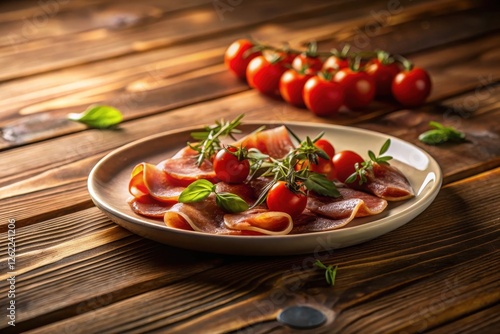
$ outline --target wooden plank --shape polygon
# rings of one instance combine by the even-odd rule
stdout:
[[[9,218],[15,218],[22,224],[29,224],[58,215],[58,210],[69,210],[67,202],[78,208],[86,208],[92,205],[86,190],[85,180],[93,165],[108,151],[129,141],[140,138],[149,134],[193,125],[191,115],[200,107],[194,106],[123,124],[121,131],[108,131],[92,130],[57,139],[57,144],[50,142],[44,142],[2,153],[2,158],[12,162],[4,166],[0,191],[4,210],[0,214],[0,230],[5,229]],[[436,105],[413,110],[403,110],[391,113],[381,118],[362,123],[350,123],[353,125],[397,136],[423,148],[436,158],[444,171],[445,184],[500,165],[500,152],[497,144],[499,133],[498,122],[490,121],[499,119],[497,95],[497,86],[478,87],[479,89]],[[318,119],[311,114],[262,96],[253,91],[204,104],[204,114],[207,120],[214,120],[220,118],[223,109],[225,119],[231,119],[242,113],[246,113],[246,120],[261,120],[306,121],[320,123],[339,123],[331,119]],[[439,121],[448,125],[453,125],[467,133],[469,142],[456,145],[428,146],[417,141],[418,134],[426,130],[429,120]],[[477,109],[471,109],[465,114],[465,109],[472,101]],[[461,123],[457,125],[453,121],[457,115],[462,115]],[[443,113],[443,108],[450,108],[454,113]],[[32,203],[29,207],[24,207],[26,202]],[[61,149],[56,152],[54,144]]]
[[[317,307],[326,313],[329,319],[325,327],[318,330],[334,333],[353,333],[361,329],[378,332],[430,330],[446,324],[450,321],[495,306],[500,300],[498,275],[492,274],[498,265],[498,250],[496,245],[500,232],[499,208],[494,204],[497,199],[496,190],[500,183],[500,168],[490,172],[444,186],[432,206],[410,223],[384,236],[357,246],[314,255],[271,258],[208,257],[212,261],[201,260],[196,253],[180,251],[173,257],[165,257],[172,249],[152,243],[145,252],[140,251],[148,241],[136,241],[123,256],[117,243],[100,246],[97,254],[88,252],[76,254],[65,261],[58,261],[39,269],[43,272],[25,272],[19,288],[20,303],[24,303],[26,294],[30,291],[30,303],[20,310],[19,328],[26,330],[37,324],[48,324],[32,332],[57,332],[69,328],[85,328],[88,333],[112,330],[123,332],[141,332],[166,329],[169,333],[183,333],[202,328],[212,332],[245,330],[270,322],[278,329],[284,329],[274,320],[278,311],[286,306],[305,303]],[[166,274],[170,277],[153,289],[136,291],[118,300],[116,291],[130,291],[125,285],[137,283],[136,278],[146,274],[159,277]],[[323,274],[311,265],[319,257],[324,263],[339,265],[335,288],[326,286]],[[137,258],[141,265],[133,263],[134,270],[127,269],[135,278],[116,274],[111,287],[103,277],[124,272],[128,261]],[[82,299],[92,301],[98,296],[108,296],[112,296],[80,313],[75,311],[78,305],[88,305]],[[73,304],[50,289],[57,281],[57,291],[75,290]],[[42,287],[34,283],[40,279],[40,275],[54,278],[61,274],[61,278]],[[72,280],[62,278],[75,270],[86,270]],[[87,285],[92,285],[91,296],[77,293]],[[198,271],[200,262],[207,263],[204,272]],[[185,264],[180,268],[171,265],[172,260]],[[51,313],[43,312],[44,307],[50,307]],[[488,212],[479,208],[485,206],[491,208]],[[192,260],[186,264],[183,254]],[[477,209],[464,212],[464,207]],[[170,279],[181,274],[182,279]],[[216,258],[225,260],[217,264]],[[439,222],[429,226],[430,221]]]
[[[23,43],[19,49],[14,51],[9,48],[0,48],[0,61],[13,64],[0,74],[0,80],[6,80],[62,68],[153,49],[183,43],[195,39],[199,39],[223,33],[229,30],[234,30],[285,17],[306,16],[326,10],[334,10],[339,5],[319,0],[310,1],[306,4],[300,1],[294,0],[285,7],[280,3],[262,1],[247,3],[243,2],[228,13],[216,10],[211,2],[188,13],[182,13],[163,18],[150,23],[117,31],[104,29],[97,29],[69,35],[57,36],[51,39],[52,43],[48,45],[43,40]]]
[[[184,73],[202,69],[206,67],[221,64],[224,50],[234,39],[241,38],[242,33],[233,33],[208,41],[201,41],[193,44],[181,45],[130,56],[125,58],[118,58],[71,69],[5,83],[1,85],[0,95],[4,112],[2,116],[3,120],[33,113],[57,109],[65,109],[78,106],[82,108],[91,96],[119,90],[117,93],[133,95],[133,91],[127,93],[127,89],[142,85],[146,88],[156,81],[172,78]],[[319,27],[331,27],[332,22],[344,21],[354,16],[356,17],[367,13],[369,7],[365,10],[356,10],[349,15],[331,14],[310,20],[304,19],[282,24],[278,27],[266,25],[256,28],[253,32],[259,40],[273,40],[277,34],[287,39],[314,37],[313,32],[297,31],[296,25],[302,22],[301,29],[315,30]],[[114,96],[111,101],[127,100],[129,104],[133,97]],[[78,91],[73,98],[65,95]],[[131,106],[124,105],[126,115]],[[235,85],[235,80],[230,80],[229,84]],[[98,83],[100,88],[95,88]],[[60,95],[66,96],[60,99]],[[83,99],[86,101],[76,102]],[[100,101],[93,100],[92,103]]]
[[[500,303],[491,307],[479,311],[462,318],[456,319],[452,322],[427,332],[431,334],[444,334],[448,333],[463,334],[472,334],[495,333],[500,325],[500,320],[498,315],[500,314]]]
[[[83,111],[89,104],[98,103],[115,105],[123,111],[127,120],[198,102],[204,99],[211,99],[247,90],[248,87],[231,76],[220,63],[225,48],[237,35],[232,35],[216,41],[217,47],[211,41],[152,52],[122,59],[112,60],[73,69],[69,72],[57,72],[32,78],[18,80],[0,85],[0,106],[4,111],[2,138],[0,140],[0,148],[6,148],[79,131],[86,127],[63,120],[66,113]],[[455,86],[450,90],[448,86],[435,84],[436,89],[447,89],[446,94],[456,94],[456,90],[461,88],[474,72],[480,75],[495,73],[479,70],[473,72],[469,71],[455,81]],[[327,21],[314,21],[316,34],[320,34],[322,29],[341,25],[333,16],[327,16]],[[386,111],[398,108],[393,104],[373,104],[370,109],[371,113],[364,113],[363,117],[379,115],[381,110]],[[490,41],[491,44],[473,45],[483,53],[492,54],[493,58],[483,66],[496,66],[494,51],[488,49],[498,41]],[[429,64],[439,76],[436,80],[445,80],[450,75],[442,66],[447,59],[441,58],[438,64]],[[299,34],[291,24],[280,32],[280,36],[296,37],[305,35]],[[274,36],[277,31],[262,29],[262,36]],[[475,50],[468,49],[459,51],[464,52],[469,56]],[[428,40],[430,36],[428,32],[421,36],[422,40]],[[431,31],[435,33],[448,26],[442,26]],[[424,56],[414,58],[419,65]],[[35,92],[26,88],[39,87]],[[446,22],[447,17],[440,17],[442,22]],[[454,35],[448,35],[451,40],[455,39]],[[471,29],[475,34],[480,31]],[[493,77],[488,80],[497,80]]]

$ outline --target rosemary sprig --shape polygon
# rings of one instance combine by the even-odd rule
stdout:
[[[333,267],[333,265],[329,265],[327,266],[320,261],[321,260],[315,260],[317,261],[313,264],[317,267],[325,270],[325,278],[328,285],[333,286],[334,286],[336,277],[337,270],[338,266]]]
[[[379,152],[378,158],[373,151],[369,150],[368,152],[369,160],[366,160],[360,164],[358,163],[355,164],[355,172],[348,177],[345,181],[345,183],[352,183],[359,178],[359,186],[367,182],[366,174],[373,169],[373,163],[390,165],[388,161],[393,159],[392,156],[383,156],[389,148],[391,143],[390,139],[387,139],[385,143],[382,146]]]
[[[290,190],[297,193],[304,193],[309,191],[313,191],[319,195],[333,197],[339,197],[340,195],[334,183],[326,178],[326,176],[312,171],[307,167],[303,168],[295,168],[300,164],[305,162],[317,164],[319,157],[329,159],[328,155],[322,150],[315,146],[314,143],[321,138],[323,134],[322,133],[312,140],[308,137],[295,149],[281,159],[277,159],[271,158],[267,161],[261,162],[258,169],[252,175],[252,177],[260,171],[260,176],[265,177],[272,177],[272,180],[263,189],[253,207],[260,205],[265,201],[268,193],[272,186],[279,181],[285,181]]]
[[[218,121],[213,125],[204,127],[204,131],[191,132],[192,139],[198,140],[197,143],[187,143],[191,148],[198,152],[196,159],[197,166],[200,166],[204,160],[209,159],[222,148],[220,140],[223,137],[229,136],[236,141],[236,138],[232,135],[242,132],[236,128],[241,124],[241,120],[244,116],[244,114],[240,114],[237,118],[230,122],[223,120]]]

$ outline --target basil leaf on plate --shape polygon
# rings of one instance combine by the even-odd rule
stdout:
[[[192,183],[182,191],[179,197],[178,202],[183,203],[188,203],[201,201],[205,199],[214,191],[215,187],[210,181],[204,179],[200,179]]]
[[[225,192],[220,193],[216,193],[216,204],[226,212],[234,213],[246,211],[250,206],[240,197],[234,194]]]

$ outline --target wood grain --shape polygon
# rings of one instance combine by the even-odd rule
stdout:
[[[127,142],[145,136],[144,128],[153,133],[192,125],[190,113],[199,109],[194,106],[123,124],[121,131],[110,131],[92,130],[58,139],[57,147],[62,147],[61,151],[54,151],[54,142],[44,142],[6,152],[4,156],[12,162],[3,169],[3,184],[0,190],[0,195],[3,199],[5,211],[0,214],[0,227],[5,229],[9,218],[15,217],[21,224],[31,224],[42,218],[46,219],[57,215],[58,210],[65,208],[68,198],[79,208],[85,208],[91,205],[89,196],[86,192],[85,179],[93,166],[106,152]],[[479,90],[415,110],[402,110],[390,113],[378,119],[352,124],[356,126],[389,134],[399,137],[421,147],[435,157],[443,170],[446,183],[500,166],[500,154],[497,142],[500,135],[499,123],[491,120],[499,120],[497,93],[498,86],[479,86]],[[222,108],[227,119],[231,119],[242,113],[246,113],[246,120],[267,120],[324,122],[339,123],[335,120],[319,119],[302,110],[297,111],[282,102],[263,97],[253,91],[204,104],[204,111],[207,119],[217,119]],[[420,133],[428,129],[429,120],[438,121],[458,128],[466,132],[469,141],[458,145],[430,146],[420,143],[417,138]],[[20,210],[28,197],[32,205],[27,209]],[[34,146],[39,154],[27,160]],[[11,173],[19,168],[24,172]],[[60,193],[67,193],[66,197],[60,197]]]
[[[271,321],[280,328],[273,318],[282,307],[299,303],[305,303],[333,313],[324,330],[333,333],[353,333],[362,329],[377,333],[428,330],[444,325],[453,319],[469,316],[469,312],[483,312],[496,305],[500,299],[498,275],[491,274],[498,265],[498,250],[495,245],[500,233],[498,215],[478,209],[466,213],[454,211],[453,207],[467,206],[473,208],[483,202],[495,211],[496,189],[500,184],[500,169],[445,186],[433,204],[421,215],[405,226],[377,239],[355,247],[315,255],[325,262],[340,266],[335,288],[325,286],[324,277],[312,267],[313,255],[272,258],[251,258],[227,257],[228,263],[213,262],[211,255],[180,251],[172,258],[173,249],[134,237],[111,243],[105,242],[94,250],[80,252],[23,274],[23,281],[19,285],[20,305],[24,305],[20,326],[25,330],[44,321],[52,322],[57,317],[74,317],[42,327],[34,332],[86,329],[85,332],[114,331],[140,332],[162,329],[171,332],[190,332],[198,329],[236,331]],[[129,276],[139,272],[141,282],[148,281],[157,288],[148,292],[139,287],[125,287],[132,284],[144,284]],[[71,290],[73,304],[67,299],[62,301],[47,284],[57,284],[58,291]],[[59,278],[42,286],[35,284],[42,270],[47,277]],[[30,299],[39,301],[25,306],[22,297],[29,290]],[[91,312],[78,312],[78,308],[94,303]],[[221,314],[240,314],[229,323]],[[88,231],[98,241],[102,232]],[[471,317],[470,321],[481,322],[480,318]],[[48,306],[52,312],[42,312]],[[99,304],[93,300],[100,295]],[[75,271],[86,271],[76,276]],[[468,305],[467,311],[459,305]],[[121,276],[127,270],[127,278]],[[45,298],[33,298],[39,294]],[[110,277],[114,286],[108,284]]]
[[[115,105],[124,113],[127,120],[166,110],[245,91],[248,87],[231,77],[221,65],[222,55],[227,45],[233,40],[242,36],[233,34],[207,43],[198,43],[179,46],[101,62],[68,70],[17,80],[0,85],[0,92],[3,120],[2,139],[0,139],[0,149],[15,146],[83,130],[85,127],[63,120],[68,112],[80,112],[95,103]],[[325,30],[336,31],[338,27],[357,22],[350,18],[373,9],[363,7],[354,11],[348,16],[333,13],[315,20],[303,19],[291,25],[282,25],[280,31],[266,26],[255,32],[258,38],[276,40],[276,34],[288,40],[304,43],[304,28],[313,40]],[[405,13],[414,13],[404,18],[400,25],[420,26],[417,13],[430,9],[428,5],[405,8]],[[398,33],[383,33],[383,39],[401,38],[409,39],[409,30],[402,34],[398,28]],[[469,30],[471,34],[488,31],[493,28],[487,24]],[[447,15],[453,16],[457,4],[444,2],[450,11]],[[428,40],[431,31],[423,31],[420,35],[423,40]],[[457,36],[448,34],[448,42],[456,40]],[[433,35],[443,27],[439,26],[432,30]],[[296,25],[302,22],[299,35]],[[31,89],[33,85],[39,88],[35,93]],[[446,22],[449,17],[441,17],[441,22]],[[422,51],[423,44],[415,43]],[[329,48],[336,47],[336,44],[330,44]],[[378,108],[388,108],[385,104]],[[484,22],[490,22],[485,17]]]
[[[395,1],[277,1],[143,0],[24,1],[0,2],[0,84],[0,279],[5,281],[9,276],[7,226],[10,218],[16,220],[16,328],[0,322],[1,333],[133,333],[156,332],[181,333],[297,333],[275,320],[282,308],[300,304],[315,307],[327,316],[325,325],[303,333],[494,333],[500,325],[499,220],[500,156],[499,138],[500,26],[498,4],[487,0]],[[435,157],[444,172],[444,186],[431,206],[411,222],[381,237],[354,247],[299,256],[267,257],[226,256],[182,250],[144,239],[114,224],[91,203],[86,184],[88,173],[98,160],[117,147],[152,134],[232,118],[245,112],[245,120],[301,121],[347,125],[393,135],[421,147]],[[316,40],[323,51],[349,43],[354,50],[384,49],[404,55],[431,73],[434,87],[427,104],[408,110],[389,100],[375,101],[365,112],[342,112],[331,118],[319,118],[307,111],[261,95],[233,77],[223,66],[222,56],[230,41],[249,35],[276,45],[288,40],[293,47],[304,47],[309,40]],[[80,111],[94,103],[112,104],[124,111],[125,121],[115,130],[93,130],[64,119],[67,113]],[[418,134],[427,129],[430,120],[457,127],[467,135],[466,143],[428,146],[417,141]],[[323,272],[312,265],[316,259],[339,267],[335,287],[326,286]],[[9,303],[7,284],[0,285],[0,305]],[[318,236],[319,245],[329,244],[327,236]],[[226,5],[226,11],[218,11],[216,5]]]

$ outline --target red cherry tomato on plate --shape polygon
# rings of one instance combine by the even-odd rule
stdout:
[[[306,206],[307,202],[307,196],[301,193],[296,193],[289,189],[285,181],[278,181],[269,191],[267,196],[266,203],[270,211],[278,211],[288,213],[290,216],[295,217],[301,214],[304,210]]]
[[[344,102],[344,90],[342,86],[335,82],[327,80],[319,76],[312,76],[306,83],[304,87],[303,94],[304,102],[308,109],[318,116],[330,116],[336,114]]]
[[[287,69],[281,61],[271,62],[267,60],[265,56],[258,56],[251,60],[247,68],[246,73],[247,80],[250,87],[254,88],[265,94],[275,96],[279,96],[279,84],[281,76]]]
[[[293,69],[289,69],[281,76],[280,80],[279,89],[280,93],[284,100],[293,105],[299,107],[304,107],[303,90],[304,86],[307,81],[312,75],[308,74],[302,74],[298,72]]]
[[[354,71],[349,68],[344,68],[337,72],[334,77],[334,81],[339,83],[345,88],[345,106],[352,110],[355,110],[363,108],[369,105],[373,101],[375,94],[375,83],[372,77],[365,72],[361,71]]]
[[[335,154],[335,150],[333,145],[327,140],[323,138],[321,138],[315,142],[314,145],[319,148],[323,150],[330,158],[331,159],[333,158]]]
[[[339,181],[344,183],[347,178],[355,172],[355,164],[357,163],[361,164],[364,160],[361,156],[354,152],[349,150],[345,150],[337,153],[333,158],[333,162],[337,178]]]
[[[335,150],[332,144],[328,140],[321,138],[314,143],[315,146],[323,150],[329,157],[329,159],[325,159],[321,157],[318,157],[318,164],[311,163],[308,161],[299,162],[296,166],[296,170],[304,169],[308,166],[310,171],[325,175],[327,179],[332,181],[336,179],[336,175],[334,165],[332,159],[335,154]]]
[[[258,51],[254,52],[250,51],[254,47],[253,43],[246,39],[239,39],[231,44],[225,52],[224,58],[224,62],[227,68],[239,78],[243,80],[246,78],[246,69],[250,61],[262,53]]]
[[[308,56],[307,54],[303,53],[297,56],[296,56],[294,60],[293,59],[292,67],[296,70],[300,72],[305,70],[305,73],[314,74],[322,70],[323,64],[322,60],[318,57]]]
[[[396,62],[385,64],[377,59],[375,59],[369,63],[366,68],[366,73],[372,77],[375,83],[376,91],[376,96],[387,96],[391,95],[392,90],[391,86],[393,81],[395,77],[400,71],[400,69]]]
[[[396,75],[392,83],[392,92],[395,99],[403,105],[409,107],[414,107],[423,104],[430,94],[432,86],[432,83],[428,72],[420,68],[414,68],[410,70],[405,70]]]
[[[232,154],[238,150],[233,147],[229,147],[226,149],[221,149],[216,155],[214,159],[213,165],[217,178],[224,182],[229,183],[241,183],[246,180],[249,174],[250,168],[250,164],[248,159],[239,160],[236,154]]]

